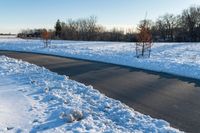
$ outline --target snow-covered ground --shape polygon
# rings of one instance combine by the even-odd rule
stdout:
[[[107,97],[91,87],[69,79],[68,77],[59,75],[48,70],[26,62],[9,58],[4,56],[0,56],[0,78],[1,76],[0,85],[0,132],[14,132],[18,133],[25,132],[25,133],[29,132],[33,133],[38,132],[60,133],[69,132],[132,132],[157,133],[180,132],[172,127],[166,121],[162,120],[154,119],[149,116],[137,112],[118,101]]]
[[[162,72],[165,72],[177,75],[200,79],[200,43],[155,43],[153,46],[151,57],[150,59],[139,59],[135,58],[135,43],[106,42],[101,42],[67,41],[52,41],[50,48],[44,48],[42,40],[25,40],[13,38],[14,39],[0,39],[0,50],[11,50],[42,53],[78,58],[92,60],[118,64],[140,68]]]

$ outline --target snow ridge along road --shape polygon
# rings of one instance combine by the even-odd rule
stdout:
[[[54,132],[58,133],[73,132],[142,132],[146,133],[151,132],[170,132],[174,133],[179,131],[169,126],[167,122],[162,120],[154,119],[149,116],[137,112],[118,101],[105,96],[100,93],[91,86],[85,86],[85,85],[69,79],[68,77],[59,75],[48,70],[26,62],[5,57],[6,56],[0,56],[0,74],[1,78],[0,83],[0,132],[17,132],[15,133],[23,132],[28,133],[45,132],[50,133]]]

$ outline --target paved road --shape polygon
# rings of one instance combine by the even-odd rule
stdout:
[[[189,132],[200,133],[200,81],[176,76],[167,74],[154,72],[138,69],[133,68],[125,67],[102,63],[85,61],[59,57],[43,55],[23,53],[9,52],[0,52],[0,55],[4,54],[5,55],[39,65],[39,66],[43,66],[53,71],[65,75],[69,75],[73,79],[83,83],[87,85],[92,85],[101,92],[112,98],[117,99],[128,105],[138,111],[156,118],[160,118],[170,122],[171,126]]]

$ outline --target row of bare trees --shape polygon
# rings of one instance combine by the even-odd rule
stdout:
[[[74,19],[68,19],[67,22],[62,22],[59,20],[58,19],[55,25],[54,30],[47,31],[51,33],[51,38],[54,39],[73,40],[93,41],[124,41],[131,42],[136,41],[136,33],[133,32],[133,30],[129,30],[129,31],[125,33],[124,29],[114,28],[110,30],[108,30],[104,27],[98,24],[97,23],[97,18],[94,16],[92,16],[88,18],[77,19],[73,20]],[[42,36],[42,34],[45,29],[35,29],[31,30],[23,30],[20,34],[19,32],[18,37],[25,38],[41,38]]]
[[[167,14],[160,16],[156,21],[146,20],[146,24],[151,32],[153,41],[160,42],[175,42],[200,41],[200,6],[193,6],[184,10],[180,15]],[[114,28],[112,30],[108,30],[101,25],[97,24],[97,18],[94,16],[88,17],[90,18],[76,19],[77,20],[70,19],[66,22],[62,22],[58,19],[54,28],[56,29],[47,31],[51,33],[51,38],[54,39],[75,40],[96,41],[127,41],[129,42],[138,41],[137,37],[138,31],[133,32],[131,29],[130,32],[126,32],[122,29]],[[25,30],[18,34],[19,37],[28,38],[40,38],[44,29],[36,29],[34,30]],[[143,20],[139,25],[144,22]]]
[[[200,6],[192,6],[187,9],[183,10],[181,14],[178,15],[168,14],[161,16],[155,21],[154,22],[150,20],[145,20],[147,25],[150,29],[152,36],[153,41],[162,42],[185,42],[189,41],[191,42],[200,41]],[[127,32],[125,33],[123,29],[118,30],[120,29],[115,28],[110,31],[106,30],[107,29],[102,26],[97,24],[97,21],[96,17],[90,17],[90,18],[74,20],[70,19],[66,23],[58,21],[56,25],[60,25],[58,29],[60,30],[60,35],[58,38],[70,40],[90,40],[111,41],[135,41],[139,40],[135,37],[138,31],[135,31],[136,33],[131,32]],[[57,29],[55,26],[55,31],[57,31]],[[143,21],[140,22],[143,23]]]
[[[66,22],[60,22],[60,20],[57,21],[55,27],[56,38],[60,39],[69,40],[73,40],[96,41],[136,41],[136,38],[135,33],[131,32],[126,32],[128,33],[124,34],[125,33],[123,29],[113,28],[112,30],[108,30],[104,27],[98,24],[97,23],[97,18],[94,16],[90,16],[92,17],[79,19],[76,20],[70,19]]]
[[[157,41],[172,41],[170,42],[176,41],[180,42],[187,41],[200,41],[200,6],[193,6],[189,8],[184,10],[180,15],[166,14],[160,17],[156,20],[156,22],[149,21],[149,22],[151,25],[151,30],[153,37],[154,40]]]
[[[57,36],[59,38],[70,40],[94,40],[96,36],[97,33],[101,32],[101,27],[96,24],[97,22],[97,21],[96,17],[91,16],[91,17],[85,19],[81,19],[75,20],[69,19],[66,23],[57,21],[55,28],[55,32],[58,33]],[[61,27],[61,29],[57,29],[60,27]]]

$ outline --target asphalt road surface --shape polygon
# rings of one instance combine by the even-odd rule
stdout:
[[[187,132],[200,133],[200,81],[168,74],[155,72],[139,69],[114,65],[110,64],[87,61],[60,57],[37,54],[24,53],[1,51],[0,55],[5,55],[10,57],[24,60],[37,65],[42,66],[54,72],[64,75],[70,76],[70,78],[85,84],[93,86],[101,92],[108,96],[121,101],[129,106],[142,113],[149,115],[154,118],[158,118],[163,119],[169,122],[171,126]]]

